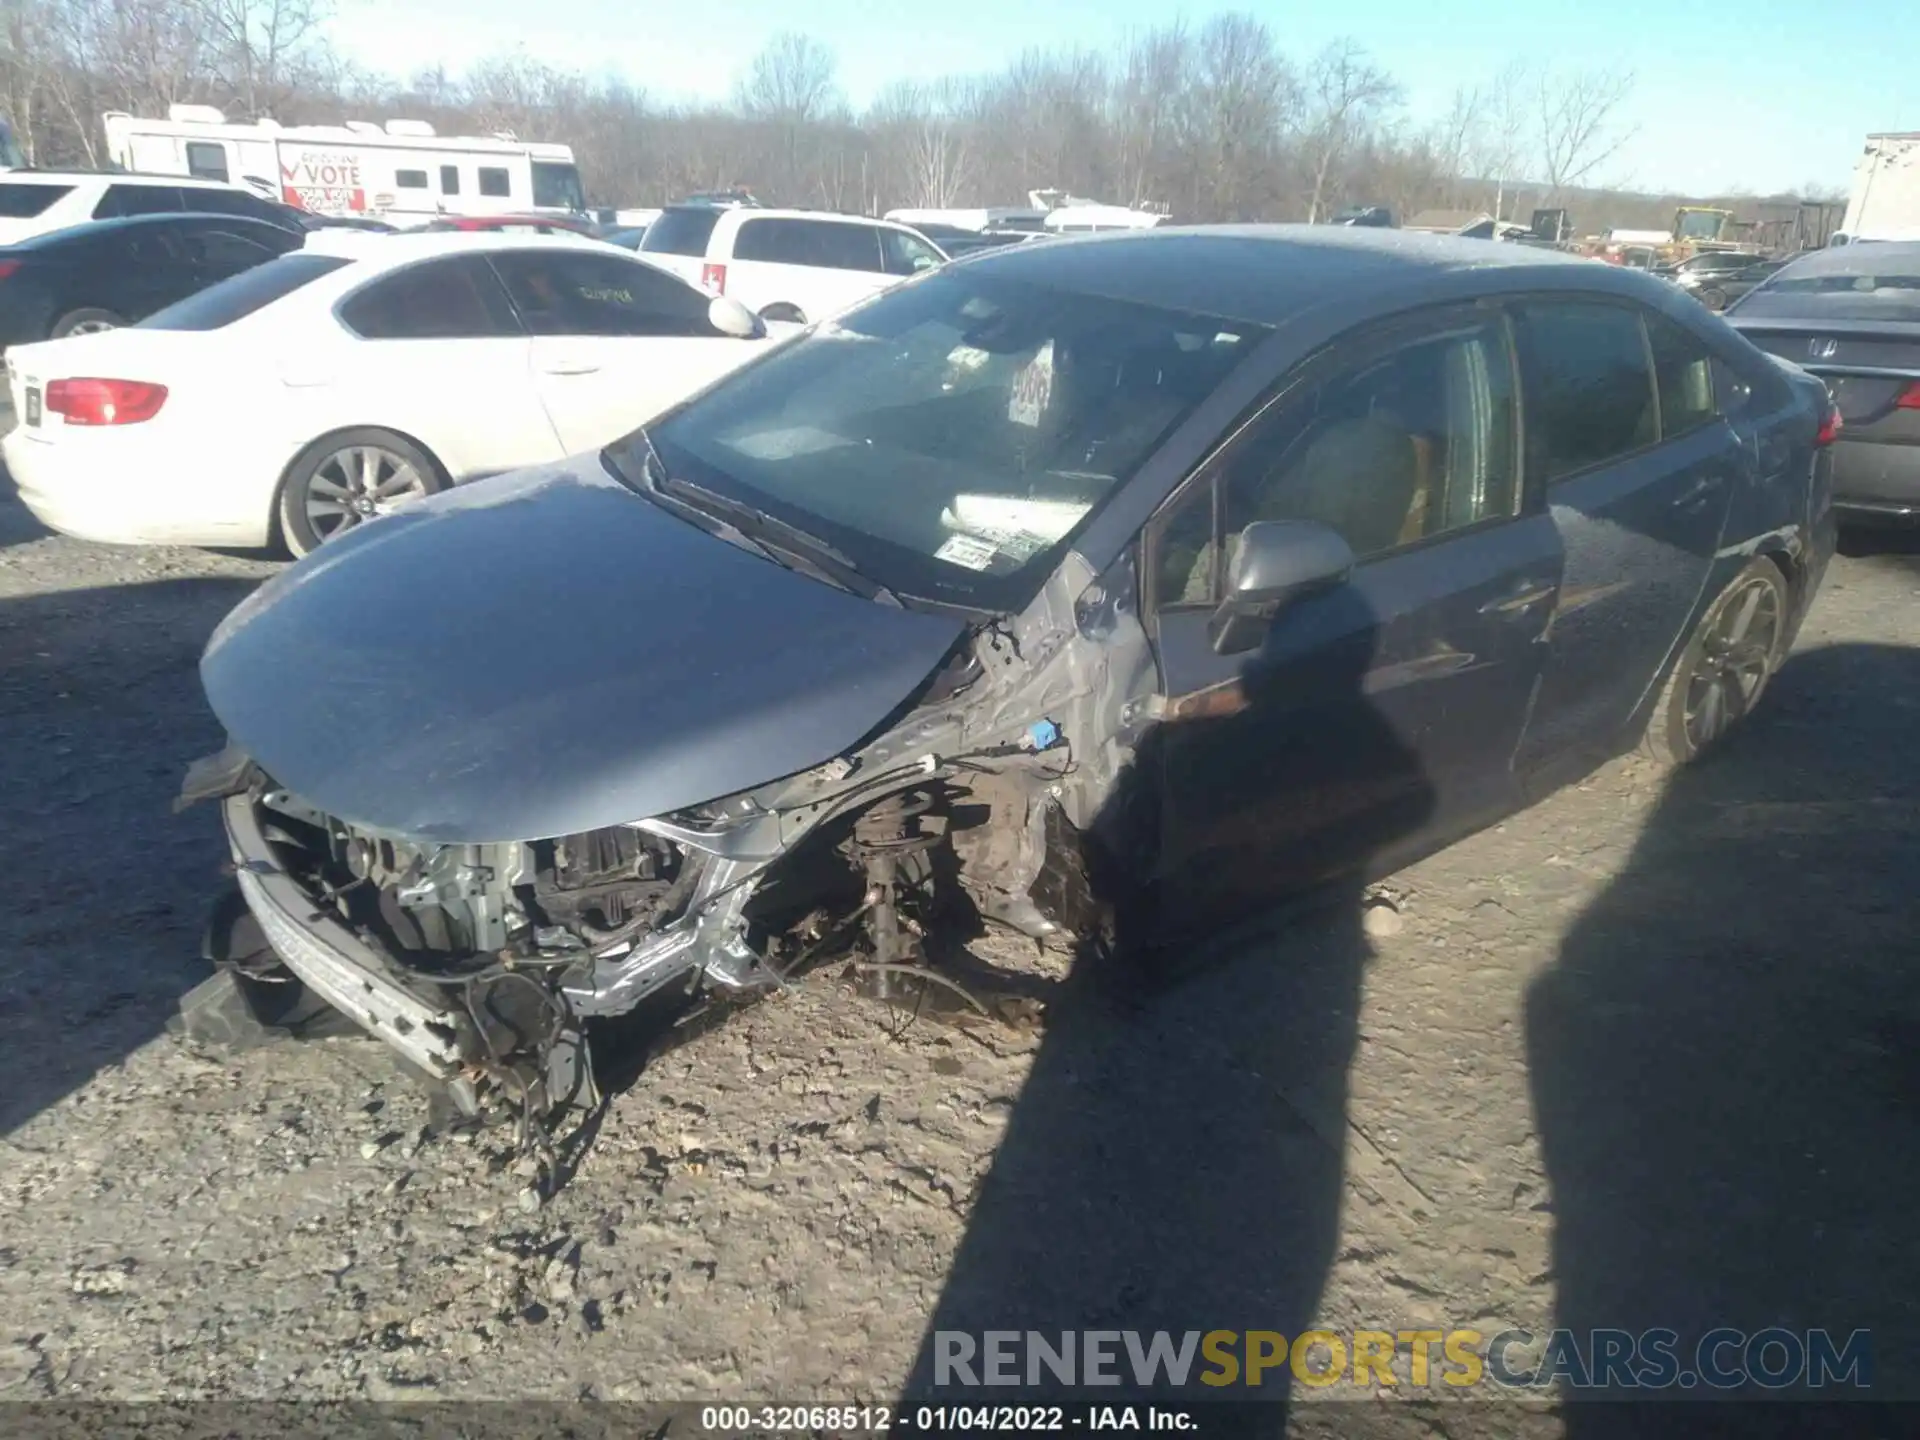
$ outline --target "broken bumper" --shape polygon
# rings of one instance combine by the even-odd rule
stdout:
[[[465,1067],[456,1015],[425,1001],[392,978],[379,954],[332,917],[316,911],[314,902],[278,861],[260,825],[258,813],[248,794],[228,796],[223,803],[223,816],[242,894],[271,947],[286,967],[320,997],[430,1076],[451,1079]]]

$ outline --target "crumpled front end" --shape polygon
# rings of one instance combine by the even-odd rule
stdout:
[[[737,867],[727,860],[629,824],[548,841],[458,845],[398,841],[367,834],[302,802],[239,757],[231,757],[222,813],[241,893],[276,956],[310,991],[386,1044],[423,1076],[446,1083],[462,1108],[475,1113],[491,1098],[506,1098],[532,1116],[594,1100],[583,1025],[592,1016],[626,1012],[661,989],[700,976],[727,986],[770,982],[744,945],[730,944],[749,886],[715,897]]]

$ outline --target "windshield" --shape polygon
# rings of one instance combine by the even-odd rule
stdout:
[[[1675,232],[1678,239],[1711,241],[1718,239],[1727,217],[1724,212],[1694,210],[1680,212]]]
[[[1843,320],[1920,322],[1920,255],[1897,266],[1852,265],[1842,269],[1816,270],[1810,273],[1796,266],[1781,270],[1731,308],[1743,318],[1797,318],[1809,320]]]
[[[667,473],[763,509],[837,546],[869,577],[897,593],[989,610],[1014,609],[1031,595],[1069,537],[1266,333],[1258,327],[954,271],[903,286],[775,351],[669,417],[650,433]]]
[[[533,203],[536,208],[584,211],[586,206],[577,167],[573,164],[535,161],[532,166]]]

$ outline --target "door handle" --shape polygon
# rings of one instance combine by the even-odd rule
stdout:
[[[1524,583],[1504,596],[1488,602],[1479,607],[1479,614],[1484,615],[1521,616],[1557,594],[1557,585]]]
[[[1723,484],[1724,477],[1717,474],[1700,477],[1672,501],[1672,509],[1689,509],[1696,508],[1710,498]]]
[[[540,367],[542,373],[559,376],[579,375],[595,373],[601,368],[598,364],[585,359],[559,359],[542,363]]]

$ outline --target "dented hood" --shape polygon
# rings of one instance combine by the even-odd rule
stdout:
[[[592,456],[468,485],[342,537],[259,588],[216,630],[200,666],[207,697],[233,741],[287,789],[328,814],[390,836],[463,843],[546,838],[664,814],[806,769],[860,742],[923,682],[963,631],[960,621],[880,605],[787,570],[702,532],[619,483]]]

